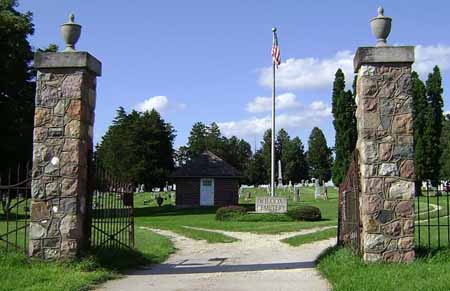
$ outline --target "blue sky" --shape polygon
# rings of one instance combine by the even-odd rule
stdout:
[[[444,79],[445,110],[450,111],[450,101],[447,94],[450,88],[450,37],[448,30],[449,1],[414,1],[410,0],[384,1],[263,1],[259,0],[197,1],[117,1],[95,0],[86,1],[22,0],[19,7],[20,11],[30,11],[34,13],[35,33],[29,40],[36,49],[54,42],[63,48],[58,26],[66,21],[68,13],[75,12],[77,22],[84,26],[76,49],[89,52],[103,62],[103,76],[98,79],[95,133],[95,142],[100,141],[115,115],[116,109],[121,105],[127,110],[157,108],[165,120],[173,124],[177,131],[176,146],[186,144],[191,126],[196,122],[218,122],[224,135],[234,134],[246,139],[252,146],[261,139],[263,131],[270,126],[270,108],[267,104],[270,94],[271,26],[278,26],[282,61],[279,72],[278,127],[286,127],[291,136],[299,136],[306,145],[311,128],[318,125],[325,132],[329,145],[334,145],[334,132],[330,110],[332,81],[337,67],[343,68],[349,81],[353,78],[352,65],[353,54],[358,46],[372,46],[376,42],[370,31],[369,20],[376,15],[377,6],[381,4],[385,9],[385,15],[393,17],[392,31],[387,42],[394,45],[416,45],[416,69],[424,79],[434,64],[440,65]]]

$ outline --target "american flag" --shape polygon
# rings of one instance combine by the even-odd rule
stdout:
[[[280,64],[281,62],[280,49],[278,44],[278,40],[276,31],[274,31],[273,39],[272,54],[273,63],[274,63],[277,69]]]

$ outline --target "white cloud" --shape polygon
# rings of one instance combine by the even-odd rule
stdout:
[[[344,51],[338,51],[334,56],[327,58],[315,58],[311,57],[307,58],[288,58],[285,62],[281,63],[277,72],[277,86],[284,89],[318,89],[330,87],[334,79],[334,76],[338,68],[341,68],[346,76],[347,85],[351,85],[353,73],[353,52],[346,50]],[[268,87],[272,86],[272,67],[262,68],[260,72],[260,84]]]
[[[186,104],[175,102],[173,101],[169,101],[169,98],[165,96],[153,96],[142,102],[136,105],[136,109],[140,111],[149,111],[153,109],[157,110],[159,112],[166,112],[172,110],[181,110],[185,108]]]
[[[416,60],[413,66],[414,70],[420,74],[422,78],[427,78],[428,73],[432,72],[433,66],[438,65],[442,71],[450,69],[450,46],[442,45],[429,46],[417,45],[415,49],[415,56]]]
[[[296,111],[280,114],[276,116],[276,127],[279,128],[291,129],[308,128],[318,125],[324,120],[331,116],[331,106],[321,101],[315,101],[307,106],[300,106]],[[271,127],[271,116],[266,116],[260,118],[254,117],[247,119],[235,121],[223,122],[218,123],[221,130],[224,135],[229,136],[235,135],[242,138],[258,136],[262,135],[265,131]]]
[[[254,113],[271,111],[272,103],[272,97],[259,97],[259,96],[247,104],[246,110],[249,112]],[[295,108],[300,106],[300,103],[298,102],[295,94],[289,92],[276,96],[276,106],[277,110],[290,109]]]
[[[322,58],[316,58],[312,57],[304,58],[289,58],[279,66],[277,73],[277,87],[290,90],[295,89],[315,89],[330,88],[334,79],[335,72],[338,68],[342,69],[346,77],[347,86],[350,87],[353,80],[353,61],[354,53],[348,50],[343,50],[337,52],[334,56]],[[445,71],[450,69],[450,45],[433,45],[427,46],[421,45],[417,45],[415,49],[415,62],[413,67],[424,79],[436,64],[440,67],[441,71]],[[272,67],[267,67],[260,70],[259,81],[261,85],[268,87],[272,87]]]

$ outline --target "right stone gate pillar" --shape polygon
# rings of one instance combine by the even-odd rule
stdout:
[[[357,109],[356,113],[358,134],[357,149],[359,153],[361,193],[360,201],[361,233],[361,250],[365,261],[409,262],[414,260],[414,217],[415,181],[413,141],[413,126],[411,84],[411,66],[414,61],[414,47],[408,46],[399,47],[386,46],[358,48],[354,60],[354,66],[357,77],[356,99]]]

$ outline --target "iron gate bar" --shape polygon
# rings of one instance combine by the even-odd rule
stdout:
[[[450,220],[449,203],[449,195],[448,191],[449,191],[450,184],[448,181],[446,184],[445,192],[446,190],[447,206],[447,231],[448,245],[450,245]]]
[[[421,195],[417,195],[417,218],[415,224],[418,235],[418,239],[417,246],[425,248],[430,250],[436,247],[440,248],[444,247],[442,240],[446,238],[442,232],[447,231],[447,247],[450,247],[450,200],[449,196],[450,182],[446,182],[443,186],[445,187],[442,191],[437,187],[432,187],[428,181],[424,192],[427,196],[425,202],[427,204],[424,212],[420,213]],[[436,216],[431,217],[431,212],[435,212]],[[437,201],[432,203],[430,196]],[[426,241],[424,237],[424,230],[427,237]],[[441,210],[445,211],[446,220],[445,219],[443,212]],[[442,203],[446,203],[446,205],[442,207]],[[422,244],[422,240],[425,240],[425,244]],[[430,206],[433,205],[433,209],[432,211]],[[443,195],[447,196],[443,199],[442,199]],[[425,220],[425,225],[421,223]],[[446,221],[446,225],[442,223]]]
[[[420,220],[421,222],[420,213],[420,203],[421,189],[421,185],[417,185],[419,186],[416,186],[418,195],[417,196],[417,201],[418,209],[417,213],[418,219],[418,245],[420,248],[421,238],[421,233]]]
[[[2,204],[2,208],[4,215],[4,222],[6,225],[6,232],[2,233],[0,231],[0,241],[6,244],[5,251],[8,252],[13,249],[16,251],[23,249],[26,253],[28,243],[29,209],[28,204],[30,200],[31,192],[31,173],[29,169],[29,163],[23,168],[20,163],[15,170],[15,181],[12,180],[11,168],[8,169],[7,180],[7,185],[2,185],[2,178],[0,175],[0,200]],[[20,242],[19,234],[23,236],[23,246]],[[23,213],[21,213],[21,206],[24,205],[23,209]]]
[[[98,248],[113,247],[120,247],[132,248],[134,245],[134,238],[133,197],[130,184],[123,181],[123,180],[113,176],[96,164],[94,169],[95,177],[95,182],[90,199],[92,200],[91,207],[91,245]]]
[[[429,194],[429,182],[427,182],[427,212],[428,228],[428,248],[432,247],[431,246],[430,228],[430,211]]]
[[[436,191],[437,196],[436,194],[437,210],[437,216],[438,230],[440,226],[439,207],[440,209],[439,200],[439,195],[440,197],[439,189],[437,193]],[[438,248],[440,248],[440,231],[437,232],[438,236]]]

